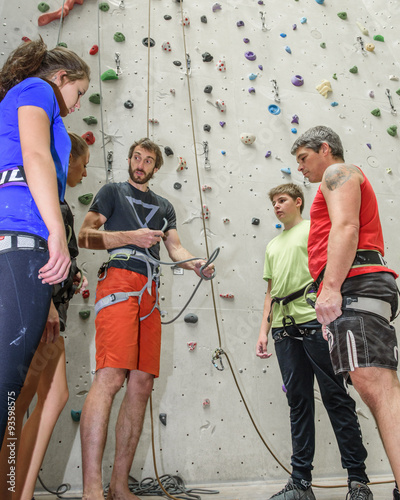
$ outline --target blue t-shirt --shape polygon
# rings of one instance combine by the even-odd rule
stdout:
[[[51,153],[56,167],[59,197],[63,202],[65,190],[71,143],[60,114],[60,109],[55,95],[50,85],[41,79],[35,77],[26,79],[8,91],[5,97],[0,103],[0,230],[17,231],[38,235],[47,239],[48,231],[27,186],[10,183],[5,185],[4,181],[10,174],[7,170],[15,170],[12,174],[16,179],[19,175],[18,167],[23,165],[18,124],[18,108],[24,106],[35,106],[44,109],[48,116],[50,123]]]

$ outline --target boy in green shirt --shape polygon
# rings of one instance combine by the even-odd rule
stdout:
[[[311,486],[315,441],[314,375],[317,379],[323,403],[328,413],[338,443],[343,468],[347,469],[349,490],[346,499],[373,500],[373,495],[367,485],[369,480],[365,471],[366,450],[363,444],[354,401],[347,393],[342,377],[334,374],[329,355],[328,343],[322,337],[321,325],[317,322],[315,311],[306,301],[304,290],[313,281],[308,269],[307,243],[310,223],[302,218],[304,196],[301,188],[290,182],[274,188],[268,193],[277,218],[284,225],[284,231],[269,242],[266,249],[264,275],[268,285],[264,306],[263,317],[256,349],[257,356],[263,359],[269,358],[268,345],[268,335],[271,328],[277,357],[286,391],[290,412],[292,440],[292,473],[286,486],[279,492],[271,497],[276,500],[316,500]]]

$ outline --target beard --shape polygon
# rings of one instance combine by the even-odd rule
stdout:
[[[154,169],[148,174],[144,176],[138,176],[137,177],[136,172],[138,169],[133,170],[133,169],[130,164],[129,169],[129,174],[130,178],[134,183],[141,184],[146,184],[149,180],[153,178],[154,174]],[[144,171],[143,170],[139,170],[139,171],[144,173]]]

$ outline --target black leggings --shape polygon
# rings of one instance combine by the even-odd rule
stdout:
[[[13,406],[22,388],[29,366],[42,336],[49,311],[52,289],[51,285],[43,284],[38,278],[38,270],[48,261],[49,255],[47,250],[14,250],[0,253],[0,447],[3,440],[9,414],[10,412],[10,429],[13,421]]]

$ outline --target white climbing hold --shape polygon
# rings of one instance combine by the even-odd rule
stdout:
[[[253,144],[256,139],[256,137],[254,134],[248,133],[242,133],[240,137],[241,140],[244,144],[249,145]]]

